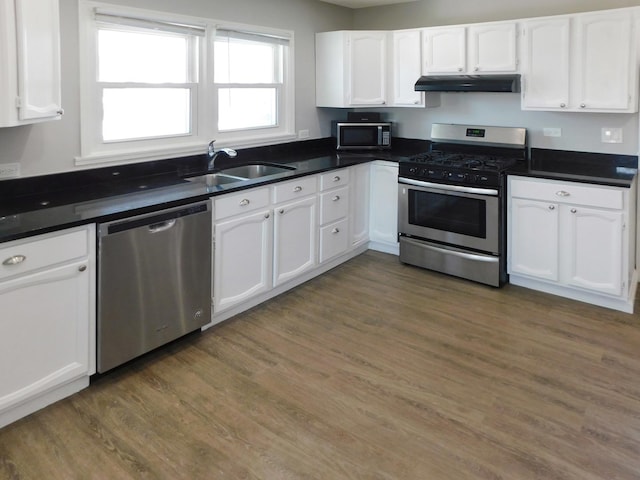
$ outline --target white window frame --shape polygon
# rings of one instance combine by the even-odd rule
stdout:
[[[205,19],[83,0],[79,1],[79,9],[81,150],[80,155],[74,159],[77,166],[99,166],[156,160],[204,153],[210,140],[216,139],[216,146],[237,148],[272,144],[296,140],[294,121],[295,109],[294,96],[295,92],[293,63],[294,55],[293,32],[243,24],[232,24],[213,19]],[[95,16],[96,9],[114,15],[160,22],[203,26],[206,32],[199,45],[197,84],[186,84],[192,89],[192,133],[184,136],[159,137],[111,142],[103,142],[101,136],[101,85],[97,80],[97,37],[98,31]],[[283,60],[283,88],[278,97],[281,102],[278,106],[278,127],[221,132],[217,132],[217,90],[213,82],[213,44],[216,29],[221,28],[252,32],[289,38],[289,52]],[[162,87],[162,84],[152,84],[152,88]],[[139,87],[145,84],[135,84]]]

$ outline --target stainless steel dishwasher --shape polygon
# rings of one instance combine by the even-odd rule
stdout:
[[[102,373],[198,328],[211,321],[212,275],[212,247],[210,202],[206,201],[98,225],[98,297],[97,332],[97,371]]]

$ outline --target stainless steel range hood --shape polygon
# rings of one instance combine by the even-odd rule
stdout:
[[[520,74],[511,74],[509,75],[460,75],[438,76],[421,76],[415,85],[415,91],[436,92],[520,92]]]

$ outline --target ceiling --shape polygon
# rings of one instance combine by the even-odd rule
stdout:
[[[361,8],[377,6],[394,4],[411,2],[417,0],[320,0],[329,3],[330,3],[350,8]]]

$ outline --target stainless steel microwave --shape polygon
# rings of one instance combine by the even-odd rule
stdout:
[[[338,150],[386,149],[391,148],[392,127],[392,123],[388,122],[332,122],[333,130],[332,134],[336,139],[336,145]]]

